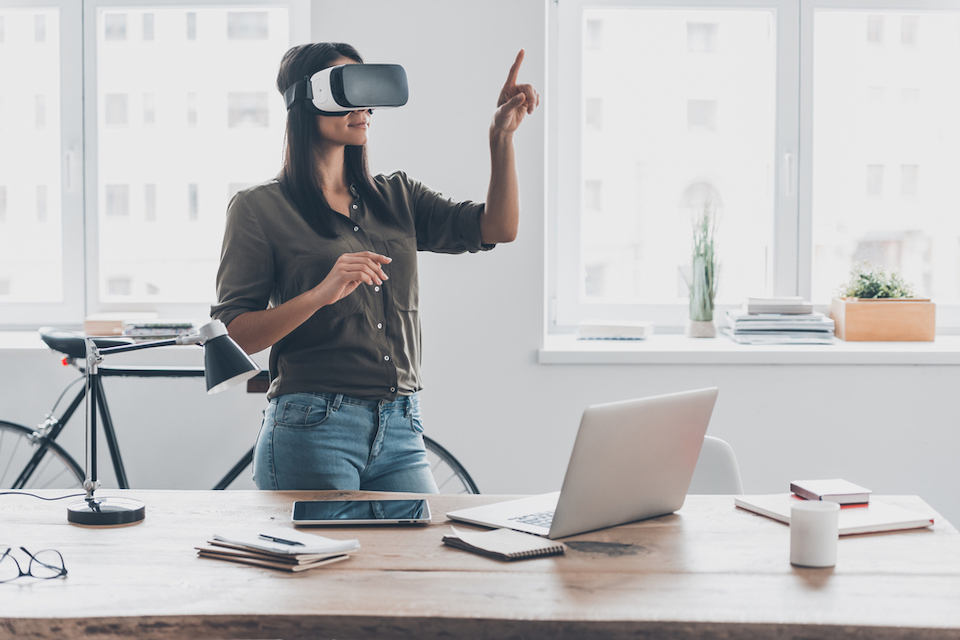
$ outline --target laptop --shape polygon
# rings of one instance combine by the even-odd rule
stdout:
[[[714,387],[684,392],[590,406],[585,409],[560,491],[521,499],[448,512],[447,518],[490,527],[513,529],[554,539],[672,513],[682,506],[691,481],[719,390]]]

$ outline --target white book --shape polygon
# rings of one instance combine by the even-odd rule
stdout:
[[[346,540],[334,539],[285,527],[262,527],[254,531],[236,532],[229,532],[225,534],[213,534],[213,540],[219,541],[271,553],[287,555],[344,553],[358,549],[361,545],[357,539],[350,539]]]
[[[577,338],[581,340],[633,340],[644,339],[652,335],[654,331],[654,323],[649,321],[636,321],[632,322],[626,321],[587,321],[579,325],[577,331]]]
[[[935,523],[932,515],[914,512],[882,502],[882,499],[876,499],[867,504],[856,504],[842,505],[839,516],[839,536],[930,527]],[[806,500],[791,493],[737,496],[734,503],[738,507],[762,515],[789,525],[792,505]]]
[[[823,344],[827,345],[834,344],[835,340],[832,332],[755,332],[740,333],[732,331],[729,327],[723,327],[722,333],[739,344],[752,345],[778,345],[793,344],[802,345],[806,344],[813,345]]]
[[[750,314],[765,313],[794,314],[803,314],[813,312],[813,307],[812,303],[805,302],[801,297],[778,297],[762,298],[748,297],[744,305],[745,310]]]

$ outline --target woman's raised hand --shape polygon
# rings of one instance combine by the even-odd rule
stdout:
[[[495,113],[492,128],[504,132],[512,132],[516,130],[522,121],[525,115],[533,113],[534,109],[539,105],[539,95],[530,84],[517,84],[519,70],[524,57],[524,50],[521,49],[509,71],[507,79],[500,93],[498,100],[498,107]]]
[[[363,283],[370,285],[382,285],[388,277],[381,267],[393,261],[389,257],[371,252],[364,252],[343,254],[339,257],[334,266],[324,280],[313,289],[317,297],[314,301],[321,306],[326,306],[334,303],[346,297],[358,288]]]

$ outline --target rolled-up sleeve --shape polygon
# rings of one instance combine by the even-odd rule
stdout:
[[[225,229],[217,280],[218,303],[211,308],[211,317],[220,320],[226,325],[243,313],[262,310],[268,307],[274,288],[274,264],[273,249],[262,228],[257,215],[258,211],[251,206],[244,194],[237,194],[228,206]]]
[[[411,200],[419,250],[443,253],[477,252],[492,249],[495,245],[481,243],[480,219],[485,209],[485,204],[471,201],[456,201],[446,197],[402,173],[402,179],[406,180]]]

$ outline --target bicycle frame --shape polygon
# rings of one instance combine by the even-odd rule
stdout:
[[[130,489],[113,422],[102,383],[101,377],[135,377],[160,378],[204,377],[204,367],[157,367],[115,366],[99,365],[97,374],[91,376],[91,388],[94,395],[93,400],[110,454],[113,467],[119,488]],[[54,441],[83,402],[87,391],[84,385],[59,418],[50,415],[39,439],[40,445],[13,485],[13,489],[22,489],[36,470],[48,450],[44,443]],[[253,448],[215,485],[214,490],[223,490],[240,475],[253,459]],[[263,371],[253,379],[267,378],[267,372]],[[93,464],[96,464],[96,455],[93,454]],[[97,443],[91,443],[95,450]]]

